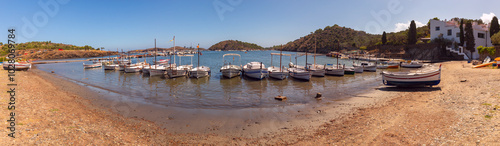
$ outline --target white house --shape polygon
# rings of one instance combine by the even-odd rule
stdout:
[[[448,21],[442,21],[431,19],[430,22],[430,34],[431,40],[437,38],[441,35],[445,38],[454,41],[458,43],[460,43],[460,36],[459,38],[460,30],[460,22],[454,20]],[[477,22],[473,22],[472,26],[475,39],[475,46],[476,50],[472,55],[472,59],[478,59],[479,57],[478,50],[477,52],[477,47],[482,46],[489,47],[493,46],[490,38],[489,31],[489,25],[483,24],[477,24]],[[463,50],[469,55],[470,57],[470,52],[466,50]],[[465,23],[463,27],[465,29]],[[464,31],[465,34],[465,30]]]

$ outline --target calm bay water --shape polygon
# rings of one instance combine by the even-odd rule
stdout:
[[[211,77],[196,79],[183,77],[171,79],[163,77],[152,77],[146,76],[140,73],[126,73],[119,71],[106,71],[102,68],[90,69],[83,69],[82,62],[61,63],[53,64],[43,64],[37,65],[38,69],[49,72],[53,71],[57,74],[66,78],[108,91],[114,94],[118,94],[152,104],[164,106],[171,106],[189,108],[200,108],[223,109],[258,107],[271,107],[279,105],[286,105],[317,102],[313,97],[318,93],[322,93],[326,101],[333,100],[359,93],[365,90],[381,84],[381,80],[380,71],[359,73],[352,75],[346,75],[342,77],[331,76],[321,77],[312,77],[310,82],[301,81],[290,78],[283,80],[275,80],[271,78],[267,78],[263,80],[253,80],[242,76],[229,79],[223,77],[219,71],[223,64],[223,54],[230,53],[241,54],[241,65],[254,61],[260,61],[267,67],[271,66],[271,57],[270,53],[279,53],[279,51],[250,51],[246,53],[239,51],[204,51],[200,57],[200,65],[209,66],[212,71]],[[336,64],[336,58],[326,57],[325,55],[316,57],[317,64]],[[285,102],[273,100],[276,95],[283,95],[289,97]],[[182,57],[181,64],[190,64],[192,57]],[[287,66],[291,59],[287,56],[283,56],[282,66]],[[305,65],[305,55],[297,59],[298,65]],[[347,66],[352,66],[352,60],[340,60],[340,64],[344,64]],[[279,66],[279,56],[273,56],[273,66]],[[197,66],[197,55],[192,58],[192,65]],[[308,63],[313,63],[313,56],[308,56]],[[145,58],[147,62],[153,62],[153,57]],[[226,61],[233,61],[233,56],[226,57]],[[238,57],[234,57],[234,63],[239,64]],[[157,57],[157,59],[170,59],[170,57]],[[295,54],[295,52],[282,52],[285,54]],[[292,55],[292,61],[295,65],[295,59]],[[145,60],[141,57],[139,61]],[[178,57],[176,63],[179,64]],[[133,59],[134,62],[138,60]]]

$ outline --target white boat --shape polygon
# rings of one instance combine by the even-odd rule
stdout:
[[[199,78],[209,76],[211,72],[210,68],[205,66],[199,66],[194,68],[189,71],[189,76],[192,78]]]
[[[161,65],[159,66],[158,66],[155,68],[153,68],[149,69],[149,75],[152,76],[159,76],[164,75],[167,69],[165,66]]]
[[[242,70],[241,63],[241,56],[238,54],[234,54],[228,53],[230,54],[224,54],[223,56],[224,65],[221,67],[220,71],[224,77],[231,78],[240,75]],[[225,61],[224,57],[228,56],[238,56],[240,61],[240,66],[231,64],[231,62],[226,62],[226,59]],[[234,59],[233,57],[233,61],[234,63]]]
[[[170,59],[160,59],[159,61],[155,61],[155,64],[168,64],[169,60]]]
[[[120,69],[119,64],[106,64],[108,65],[104,65],[104,69],[107,70],[119,70]]]
[[[261,79],[265,78],[268,74],[268,72],[265,66],[262,62],[250,62],[243,66],[243,70],[245,75],[251,78],[257,79]]]
[[[361,66],[353,66],[354,72],[357,73],[363,73],[363,67]]]
[[[326,70],[325,71],[326,67],[323,65],[311,64],[313,65],[309,65],[307,69],[309,71],[312,73],[312,76],[323,77],[325,76]]]
[[[409,61],[411,62],[407,62],[401,63],[401,67],[408,68],[421,68],[423,65],[424,64],[418,61]]]
[[[206,66],[200,66],[200,60],[199,43],[197,47],[198,51],[197,55],[198,57],[198,62],[197,67],[190,70],[189,72],[189,76],[192,78],[199,78],[209,76],[211,72],[210,68]]]
[[[309,81],[311,79],[312,73],[309,71],[303,69],[297,68],[290,68],[288,69],[289,73],[289,77],[290,76],[296,79],[304,80]]]
[[[313,74],[309,71],[305,70],[305,67],[297,65],[295,65],[291,62],[290,61],[289,66],[290,68],[288,69],[289,73],[289,76],[296,79],[302,80],[309,81],[312,75]],[[297,58],[303,55],[301,54],[297,54],[295,58],[297,63]],[[306,55],[307,57],[307,52]]]
[[[327,64],[332,66],[328,67],[326,67],[326,73],[324,73],[328,75],[339,76],[344,76],[345,72],[344,70],[344,66],[337,65]]]
[[[363,72],[364,71],[376,72],[376,68],[377,66],[375,64],[367,62],[360,62],[362,63],[357,64],[359,63],[353,63],[353,66],[356,67],[361,67],[363,68]]]
[[[356,72],[354,67],[344,67],[344,74],[354,75]]]
[[[282,64],[282,56],[289,56],[291,62],[291,55],[289,54],[282,54],[280,50],[280,53],[271,53],[271,67],[268,68],[269,76],[269,77],[281,80],[285,79],[288,75],[288,70],[283,68],[281,64]],[[273,62],[272,56],[274,55],[279,55],[280,57],[280,66],[278,67],[273,66],[272,60]]]
[[[142,71],[142,69],[145,68],[143,67],[148,65],[144,62],[140,62],[138,63],[127,65],[124,67],[124,71],[127,73],[133,73]]]
[[[98,68],[102,67],[102,63],[98,62],[94,62],[96,63],[88,64],[83,63],[83,65],[84,69],[97,68]]]
[[[309,66],[305,69],[311,72],[312,74],[312,76],[323,77],[325,76],[326,70],[325,72],[326,66],[322,65],[320,65],[316,64],[316,37],[315,39],[315,44],[313,58],[314,56],[314,64],[310,65],[307,64],[307,50],[306,53],[306,65],[308,65]]]
[[[125,72],[126,73],[133,73],[140,72],[142,70],[143,66],[127,66],[127,68],[126,66],[124,70]]]
[[[30,63],[23,61],[21,62],[17,62],[13,63],[13,68],[14,66],[15,70],[24,70],[31,69],[31,63]],[[11,65],[6,61],[7,62],[3,62],[3,68],[4,70],[8,70],[9,69],[9,65]]]
[[[276,79],[282,80],[286,78],[287,77],[289,73],[288,74],[288,70],[281,68],[273,66],[268,68],[269,76],[270,77]]]
[[[339,58],[341,57],[340,50],[338,50],[340,52],[336,53],[336,57],[337,61],[336,62],[337,64],[336,65],[330,64],[326,64],[330,66],[331,67],[326,67],[325,72],[326,70],[325,74],[329,75],[338,76],[344,76],[345,72],[344,67],[345,69],[345,66],[341,66],[339,63]],[[338,41],[337,40],[338,48],[339,49],[340,49],[340,46]]]
[[[383,82],[385,85],[398,86],[403,86],[424,85],[428,85],[432,87],[433,85],[437,85],[440,83],[441,69],[441,64],[437,70],[435,67],[428,67],[424,69],[416,71],[410,72],[388,72],[386,71],[382,72],[382,78]]]
[[[168,69],[167,70],[167,74],[169,78],[173,78],[185,76],[188,76],[188,71],[192,69],[193,67],[193,65],[191,64],[187,65],[181,65],[177,67],[172,67]],[[195,55],[178,55],[176,56],[183,57],[191,57],[191,63],[192,61],[192,57]],[[179,64],[181,64],[181,59],[179,59]],[[175,55],[174,58],[175,60]]]
[[[377,64],[376,67],[378,69],[386,69],[390,66],[388,64],[384,64],[380,63],[381,64]]]

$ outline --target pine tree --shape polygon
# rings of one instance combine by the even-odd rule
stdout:
[[[382,35],[382,40],[381,40],[383,45],[385,45],[387,43],[386,32],[384,31]]]
[[[472,24],[471,22],[467,22],[465,28],[465,38],[464,38],[466,46],[466,49],[470,51],[471,53],[475,52],[475,40],[473,31]]]
[[[499,32],[500,30],[500,26],[498,20],[496,16],[494,16],[490,24],[490,37]]]
[[[408,33],[408,40],[407,38],[408,45],[411,45],[416,44],[417,40],[416,36],[417,34],[416,29],[416,25],[414,20],[412,20],[410,24],[409,30]]]
[[[458,45],[463,46],[464,44],[464,40],[465,42],[464,38],[465,36],[464,35],[463,20],[464,19],[461,19],[459,29],[460,27],[460,35],[459,33],[460,37],[459,35],[460,39],[460,44]]]

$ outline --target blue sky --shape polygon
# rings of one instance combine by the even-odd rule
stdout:
[[[478,19],[485,14],[500,14],[500,0],[444,0],[440,1],[430,0],[365,0],[345,1],[323,0],[165,0],[151,0],[147,1],[131,0],[35,0],[25,1],[1,0],[0,11],[1,24],[0,29],[4,30],[0,35],[0,42],[7,42],[7,28],[17,28],[18,42],[35,41],[50,41],[59,43],[72,44],[80,46],[87,45],[94,47],[104,47],[108,50],[125,49],[123,50],[140,49],[154,47],[154,39],[157,38],[157,47],[169,47],[173,45],[170,41],[175,34],[177,46],[195,46],[199,43],[201,47],[207,48],[220,41],[231,39],[254,43],[266,47],[287,43],[326,26],[339,25],[380,35],[384,31],[391,32],[402,29],[412,20],[426,24],[430,18],[449,19],[455,17]],[[49,3],[48,8],[38,3]]]

